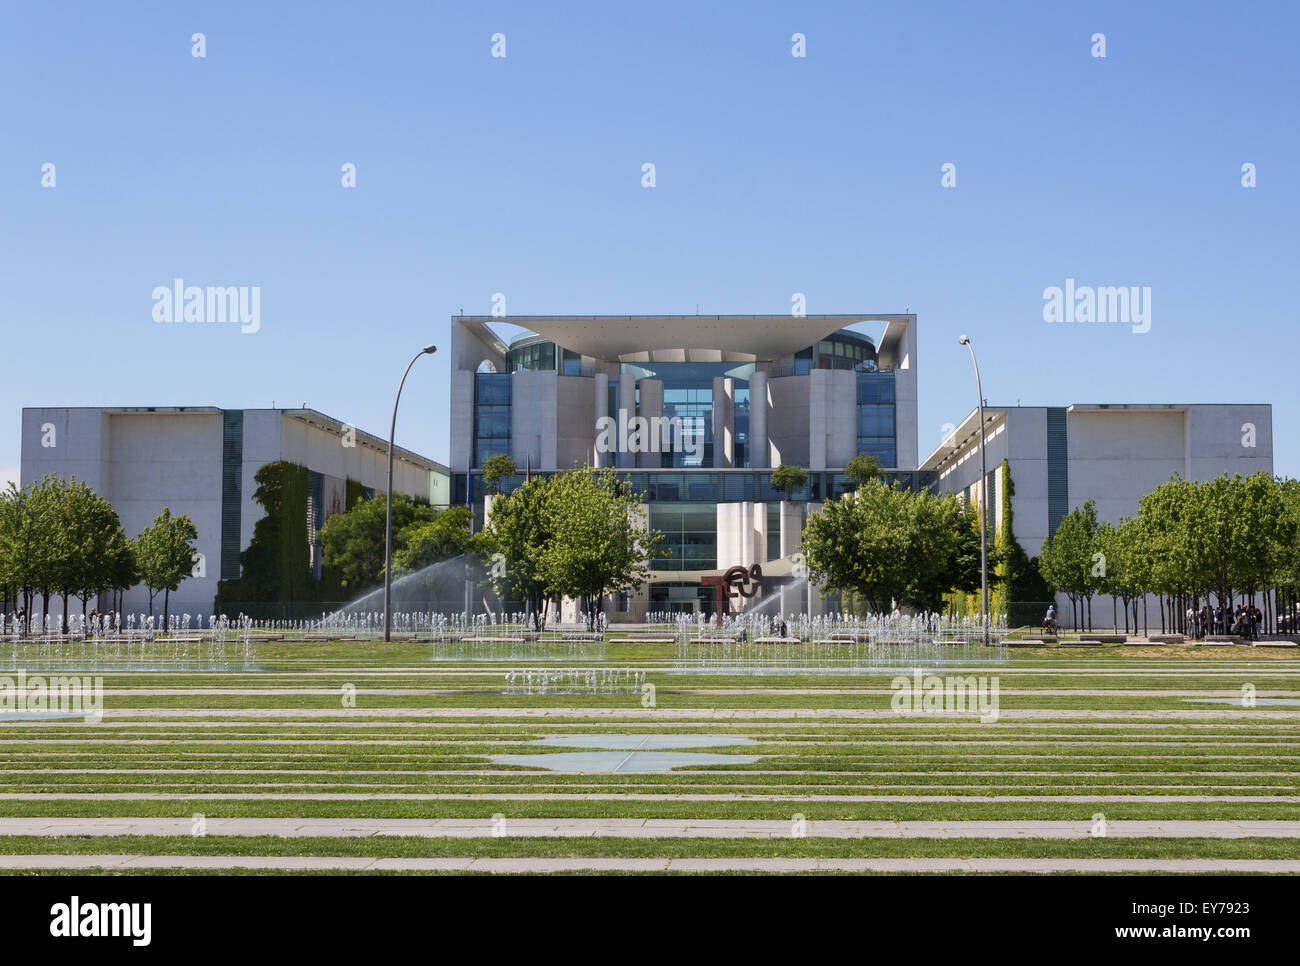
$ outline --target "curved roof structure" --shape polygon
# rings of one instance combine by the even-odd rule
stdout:
[[[522,327],[573,352],[599,359],[634,361],[654,358],[664,362],[664,354],[682,353],[699,360],[715,355],[719,361],[769,360],[793,354],[852,323],[868,321],[896,321],[901,317],[889,315],[811,315],[800,317],[784,314],[774,315],[557,316],[457,317],[453,320],[477,329],[498,321]]]

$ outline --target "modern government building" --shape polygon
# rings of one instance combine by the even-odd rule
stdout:
[[[451,319],[450,454],[447,466],[402,450],[395,487],[441,505],[472,505],[480,527],[486,505],[481,466],[494,454],[509,454],[521,470],[501,487],[507,492],[526,477],[592,464],[625,471],[643,496],[650,525],[665,534],[668,556],[653,562],[647,586],[605,604],[611,620],[639,620],[648,612],[712,609],[713,595],[700,578],[759,562],[769,576],[789,575],[807,514],[852,486],[843,469],[859,452],[873,456],[892,481],[979,500],[979,413],[972,411],[930,455],[918,452],[917,316],[908,314],[662,316],[455,316]],[[129,533],[137,532],[165,505],[191,515],[198,527],[200,550],[212,561],[206,582],[186,581],[180,596],[210,605],[217,575],[235,574],[260,510],[250,499],[257,466],[279,459],[300,463],[312,473],[311,531],[338,509],[345,479],[382,492],[386,441],[354,431],[354,446],[341,445],[350,427],[310,410],[200,409],[26,409],[23,418],[22,483],[53,472],[85,479],[116,506]],[[1104,520],[1136,513],[1139,498],[1175,473],[1196,480],[1231,473],[1273,472],[1270,405],[1109,405],[1092,403],[1049,407],[984,407],[990,511],[997,522],[1009,504],[1017,538],[1033,557],[1065,513],[1091,497]],[[807,468],[807,486],[784,499],[771,488],[771,470],[782,463]],[[838,605],[810,589],[782,603],[785,610],[829,611]],[[1004,493],[997,470],[1007,460],[1015,496]],[[49,424],[57,427],[59,446],[41,445]]]

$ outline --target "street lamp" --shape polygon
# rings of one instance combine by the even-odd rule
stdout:
[[[989,602],[987,560],[987,538],[988,514],[986,452],[985,451],[985,425],[982,389],[976,357],[968,335],[962,334],[959,338],[959,343],[969,349],[975,373],[977,385],[980,444],[981,479],[980,484],[981,507],[980,534],[983,636],[986,645],[989,640]]]
[[[394,482],[393,477],[395,428],[398,406],[405,380],[415,362],[424,354],[432,354],[436,352],[436,345],[429,344],[414,356],[404,372],[396,396],[391,424],[388,454],[388,475],[386,503],[384,592],[384,641],[391,641],[391,578],[392,556],[392,514]]]

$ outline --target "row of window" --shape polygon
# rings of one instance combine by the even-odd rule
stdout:
[[[568,349],[561,349],[552,342],[536,342],[531,344],[510,348],[507,353],[507,372],[512,373],[516,371],[552,371],[557,369],[557,359],[563,376],[581,376],[581,355]]]
[[[509,374],[480,373],[475,376],[475,400],[474,423],[475,428],[474,467],[480,467],[494,455],[510,453],[511,422],[511,378]]]
[[[857,419],[857,452],[872,455],[883,468],[897,466],[895,389],[893,372],[859,372],[856,381]],[[478,373],[475,380],[474,457],[476,468],[493,455],[510,452],[511,378],[509,374]],[[665,386],[663,408],[664,417],[679,417],[686,426],[699,419],[704,429],[704,438],[694,453],[681,451],[661,454],[660,465],[693,468],[707,467],[713,463],[712,412],[712,389],[702,386]],[[735,389],[733,465],[741,467],[748,465],[749,391],[746,386]],[[619,410],[618,383],[612,380],[609,386],[608,412],[615,414]],[[613,454],[614,465],[624,465],[636,459],[628,454]],[[524,346],[520,352],[548,346]]]
[[[805,486],[789,495],[771,489],[771,471],[734,470],[730,471],[691,472],[656,471],[622,473],[637,492],[643,493],[646,503],[680,502],[706,504],[749,501],[771,503],[786,499],[798,502],[819,502],[853,490],[856,485],[843,474],[827,471],[810,471]],[[481,474],[452,473],[451,478],[451,501],[453,505],[481,504],[485,491]],[[896,482],[909,490],[918,490],[938,477],[933,471],[891,471],[884,474],[887,481]],[[524,482],[524,473],[499,481],[500,492],[509,493]],[[533,477],[553,475],[551,471],[542,472],[534,470]],[[886,465],[885,452],[876,456],[881,465]],[[467,486],[473,491],[467,495]]]

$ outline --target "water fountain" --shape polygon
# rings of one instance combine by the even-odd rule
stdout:
[[[7,640],[8,648],[0,648],[0,663],[6,655],[12,669],[107,670],[120,669],[159,670],[248,670],[254,666],[254,622],[247,618],[231,618],[213,615],[206,619],[189,614],[171,615],[166,627],[154,616],[115,613],[103,615],[69,615],[67,633],[63,632],[61,614],[32,615],[30,624],[14,615],[0,615],[0,640]]]
[[[755,673],[776,671],[810,673],[829,672],[848,673],[942,665],[998,664],[1008,660],[1005,646],[1006,624],[1000,617],[991,620],[987,630],[979,619],[959,618],[937,614],[856,616],[837,614],[818,615],[768,613],[761,606],[736,615],[725,615],[720,625],[704,615],[648,615],[651,620],[668,626],[677,643],[677,670]]]

